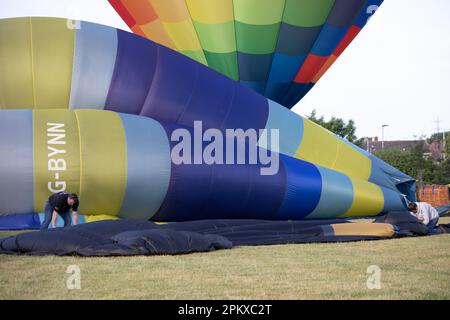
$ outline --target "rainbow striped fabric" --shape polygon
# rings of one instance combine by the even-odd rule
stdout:
[[[353,40],[384,0],[193,0],[108,0],[111,4],[129,26],[133,32],[184,54],[199,62],[204,64],[251,88],[257,92],[289,108],[295,105],[317,82]]]

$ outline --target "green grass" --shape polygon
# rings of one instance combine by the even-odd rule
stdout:
[[[57,257],[52,256],[40,257],[0,255],[0,299],[218,299],[450,299],[450,234],[434,236],[376,241],[345,243],[286,245],[250,247],[242,247],[214,252],[176,256],[149,256],[106,258]],[[66,286],[68,265],[77,264],[81,269],[81,290],[68,290]],[[369,290],[366,285],[367,275],[366,271],[369,264],[381,267],[381,289]],[[0,237],[12,234],[1,231]],[[450,218],[444,218],[443,223],[450,223]]]

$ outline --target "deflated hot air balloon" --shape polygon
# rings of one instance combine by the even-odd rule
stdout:
[[[108,0],[134,32],[182,53],[242,83],[269,98],[287,107],[292,107],[307,93],[353,40],[384,0],[194,0]]]
[[[4,110],[1,115],[0,150],[7,150],[0,161],[1,186],[1,214],[23,213],[41,209],[47,195],[62,188],[81,193],[85,214],[106,214],[127,217],[152,217],[158,220],[185,220],[212,217],[257,217],[269,219],[370,215],[404,207],[402,193],[413,200],[414,180],[369,154],[326,130],[232,80],[196,62],[153,42],[126,32],[90,23],[69,23],[65,20],[44,18],[0,19],[0,108],[65,109],[101,109],[143,116],[135,117],[104,111],[35,110],[36,112]],[[195,121],[201,121],[204,130],[215,129],[224,133],[228,129],[257,130],[259,145],[280,153],[279,171],[272,175],[262,176],[257,165],[246,164],[242,165],[174,164],[171,158],[171,130],[175,128],[195,128]],[[59,134],[62,127],[67,129],[66,149],[57,149],[58,145],[46,145],[50,134]],[[64,180],[51,169],[63,164],[48,156],[66,155],[71,157]],[[270,134],[274,128],[279,131],[279,145],[274,149],[264,143],[260,130]],[[97,191],[106,189],[110,204]],[[23,199],[12,198],[12,190],[21,195]],[[23,160],[15,162],[19,154]]]
[[[79,211],[87,216],[104,214],[133,219],[152,219],[162,221],[176,221],[225,218],[283,220],[290,219],[342,217],[362,215],[375,215],[404,208],[402,196],[397,192],[327,168],[284,155],[271,158],[272,162],[239,163],[235,161],[205,163],[208,142],[201,149],[203,161],[195,162],[196,153],[192,153],[192,161],[175,162],[179,139],[174,140],[174,134],[187,129],[171,124],[164,124],[150,118],[99,110],[0,110],[0,150],[10,150],[2,155],[0,170],[2,178],[0,182],[0,212],[4,214],[36,212],[42,211],[45,202],[50,194],[64,190],[78,193],[81,200]],[[264,174],[263,167],[274,166],[275,170]],[[190,141],[189,145],[195,145],[195,141]]]

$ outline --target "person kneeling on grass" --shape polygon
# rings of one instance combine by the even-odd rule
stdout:
[[[420,222],[427,226],[429,232],[433,232],[433,230],[437,228],[437,226],[439,219],[439,215],[436,209],[428,203],[424,202],[413,202],[408,204],[408,208],[412,215],[418,218]]]
[[[71,224],[71,218],[70,209],[73,213],[74,226],[77,224],[78,216],[78,210],[79,202],[77,194],[73,193],[62,192],[58,192],[58,193],[51,195],[48,199],[45,205],[45,217],[43,222],[41,226],[41,230],[46,230],[51,222],[53,215],[59,214],[63,218],[65,227]]]

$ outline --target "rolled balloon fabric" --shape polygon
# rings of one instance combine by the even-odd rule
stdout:
[[[0,215],[42,211],[47,197],[52,193],[65,190],[78,193],[80,200],[79,212],[86,215],[109,215],[133,219],[151,219],[159,221],[175,221],[222,218],[298,219],[376,215],[380,213],[403,208],[401,193],[311,163],[280,154],[276,171],[269,175],[261,174],[262,163],[205,164],[178,164],[173,161],[174,145],[173,132],[178,129],[189,130],[179,126],[161,123],[151,118],[100,110],[0,110],[0,177]]]
[[[371,182],[396,192],[400,191],[414,201],[414,180],[370,154],[295,113],[228,78],[180,54],[139,36],[113,28],[91,23],[51,18],[18,18],[0,20],[0,109],[21,108],[46,109],[102,109],[150,117],[163,122],[189,127],[193,127],[194,121],[201,120],[204,128],[231,129],[279,130],[279,147],[275,151],[337,171],[353,178]]]
[[[384,0],[193,0],[144,0],[140,1],[128,0],[108,0],[123,19],[134,32],[182,53],[224,74],[263,95],[288,107],[294,106],[315,84],[359,33]]]

